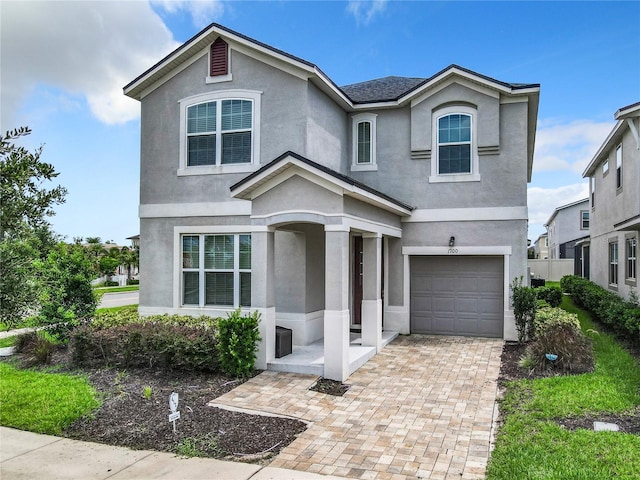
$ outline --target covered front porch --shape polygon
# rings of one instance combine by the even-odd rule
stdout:
[[[261,312],[260,337],[256,368],[302,373],[311,373],[342,382],[393,339],[397,334],[383,330],[383,240],[385,236],[401,237],[400,216],[409,214],[410,208],[346,177],[289,152],[232,187],[232,196],[252,201],[251,294],[251,309]],[[292,329],[293,346],[291,354],[276,359],[276,325]]]

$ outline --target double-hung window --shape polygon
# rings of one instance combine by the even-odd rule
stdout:
[[[230,90],[197,95],[180,101],[181,130],[180,135],[180,167],[177,175],[190,175],[247,172],[255,170],[254,166],[259,163],[259,144],[260,92],[240,90]]]
[[[590,220],[589,211],[583,209],[580,213],[580,222],[581,220],[580,228],[583,230],[588,230],[590,225]]]
[[[614,241],[609,243],[609,286],[618,286],[618,241]]]
[[[466,114],[451,114],[438,118],[438,175],[455,174],[471,174],[471,116]]]
[[[181,236],[182,244],[182,304],[186,306],[208,306],[231,307],[235,308],[251,305],[251,234],[236,234],[194,235],[190,234]]]
[[[626,277],[627,283],[635,284],[637,280],[637,241],[636,237],[631,237],[626,239]]]
[[[209,165],[217,165],[247,163],[251,163],[252,146],[253,108],[251,100],[237,99],[230,99],[197,104],[187,108],[187,167]]]
[[[432,134],[431,174],[429,178],[429,182],[449,182],[480,181],[479,165],[476,141],[476,121],[477,113],[475,109],[467,106],[454,106],[436,110],[433,116]]]
[[[352,117],[353,127],[352,133],[353,139],[353,159],[351,169],[355,171],[360,170],[377,170],[376,157],[376,114],[359,114]]]

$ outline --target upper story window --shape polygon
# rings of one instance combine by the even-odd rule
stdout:
[[[591,208],[594,208],[595,206],[595,176],[591,176],[593,177],[590,177],[591,197]]]
[[[199,95],[180,101],[181,129],[179,175],[209,174],[218,173],[249,172],[253,170],[253,166],[259,163],[259,144],[260,92],[233,90]]]
[[[433,145],[435,146],[432,159],[430,182],[480,181],[478,157],[476,143],[476,128],[475,124],[476,112],[474,108],[463,106],[449,107],[435,111],[434,118]]]
[[[616,188],[619,189],[622,187],[622,145],[619,145],[616,149]]]
[[[608,174],[609,168],[609,162],[607,158],[603,163],[602,166],[602,172],[603,176],[607,174]]]
[[[352,131],[353,145],[353,158],[351,170],[354,171],[373,170],[377,170],[376,153],[376,120],[377,116],[374,114],[360,114],[352,117],[353,127]]]
[[[206,83],[216,83],[230,81],[233,79],[230,70],[230,63],[229,46],[220,36],[211,44],[209,51],[209,68],[208,75],[206,78]]]
[[[590,225],[589,216],[589,211],[585,210],[584,210],[580,212],[581,227],[579,227],[583,230],[585,230],[589,229],[589,223]]]

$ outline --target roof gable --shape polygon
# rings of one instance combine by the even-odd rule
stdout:
[[[404,216],[409,215],[414,208],[349,177],[310,160],[293,152],[288,151],[250,175],[230,187],[232,197],[243,199],[252,199],[259,195],[263,190],[289,178],[294,173],[302,172],[306,178],[335,192],[352,197],[396,214]]]

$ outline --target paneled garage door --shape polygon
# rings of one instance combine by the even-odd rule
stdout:
[[[503,257],[484,256],[480,257],[460,256],[414,256],[410,258],[411,278],[411,333],[463,335],[502,338],[504,313],[503,294]]]

